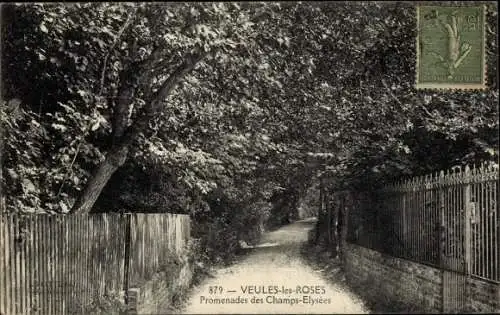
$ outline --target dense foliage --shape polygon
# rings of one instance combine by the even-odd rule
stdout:
[[[3,148],[3,191],[8,212],[36,212],[137,211],[190,213],[201,231],[224,249],[236,247],[238,239],[254,240],[265,225],[283,224],[297,217],[301,198],[318,175],[334,176],[344,186],[367,185],[486,159],[498,160],[498,148],[497,16],[496,2],[488,5],[487,21],[488,91],[418,91],[413,88],[415,76],[415,7],[409,3],[360,2],[356,3],[190,3],[163,4],[141,3],[97,3],[4,5],[2,15],[2,122],[5,134]]]

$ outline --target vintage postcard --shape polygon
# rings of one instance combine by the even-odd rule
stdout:
[[[331,1],[327,2],[192,2],[101,2],[1,3],[0,17],[0,315],[144,314],[241,314],[500,313],[499,113],[498,62],[498,3],[492,2]]]

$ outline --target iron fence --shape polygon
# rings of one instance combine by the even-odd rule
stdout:
[[[372,193],[352,194],[355,201],[349,212],[348,241],[395,256],[438,267],[471,275],[500,283],[500,262],[499,258],[500,248],[500,235],[498,207],[498,194],[499,180],[497,164],[484,164],[478,167],[467,167],[414,178],[387,186]]]

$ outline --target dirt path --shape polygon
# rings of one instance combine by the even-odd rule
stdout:
[[[300,247],[307,239],[307,233],[314,225],[314,220],[309,219],[297,222],[265,234],[258,248],[252,249],[251,253],[242,261],[228,268],[218,270],[214,278],[209,278],[193,291],[189,300],[183,311],[184,314],[259,313],[319,313],[323,314],[342,313],[369,313],[361,300],[352,293],[344,291],[340,286],[327,282],[319,273],[303,262],[300,256]]]

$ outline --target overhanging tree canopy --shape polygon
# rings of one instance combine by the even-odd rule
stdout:
[[[6,185],[11,207],[40,208],[79,213],[90,210],[113,174],[128,158],[131,164],[165,173],[189,189],[205,194],[217,187],[237,187],[234,199],[255,200],[296,194],[298,188],[319,170],[334,174],[348,182],[388,179],[485,158],[498,158],[497,84],[495,75],[489,75],[490,90],[483,92],[418,92],[413,89],[415,60],[414,7],[408,3],[368,3],[349,4],[269,3],[101,4],[41,4],[4,7],[4,95],[8,98],[20,98],[24,105],[18,108],[21,114],[7,118]],[[438,143],[448,153],[425,152],[433,158],[421,159],[422,148],[433,149]],[[491,33],[488,42],[489,54],[495,56],[496,38]],[[490,25],[496,26],[496,11],[489,9]],[[490,58],[489,70],[496,69],[496,58]]]

